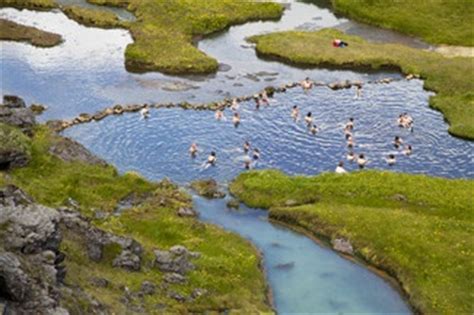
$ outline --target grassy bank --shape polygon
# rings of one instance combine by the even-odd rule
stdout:
[[[16,41],[27,42],[35,46],[44,47],[50,47],[58,45],[62,42],[62,37],[58,34],[47,32],[34,27],[27,26],[3,19],[0,19],[0,40],[7,40]]]
[[[144,246],[146,254],[140,272],[129,272],[111,266],[111,261],[106,259],[98,263],[87,259],[84,242],[66,233],[61,249],[66,253],[67,276],[66,283],[79,286],[106,306],[111,313],[122,314],[128,312],[122,301],[125,287],[137,293],[142,282],[147,280],[159,285],[163,283],[163,274],[151,266],[153,249],[166,249],[179,243],[194,251],[199,251],[202,256],[195,260],[197,270],[190,272],[186,284],[171,284],[168,291],[158,288],[157,293],[143,298],[144,312],[149,314],[159,312],[180,313],[228,310],[236,310],[246,314],[268,311],[266,287],[258,253],[249,243],[238,236],[193,218],[182,218],[176,215],[178,208],[191,206],[191,198],[176,186],[168,182],[152,183],[133,173],[120,174],[111,166],[90,165],[78,162],[65,162],[49,154],[49,146],[59,139],[44,127],[38,127],[29,147],[32,159],[28,166],[8,172],[0,172],[0,185],[15,184],[34,197],[37,202],[54,207],[68,204],[68,199],[73,198],[78,204],[82,213],[92,218],[99,227],[120,234],[132,236]],[[128,210],[120,216],[112,216],[96,221],[93,214],[97,209],[110,214],[121,199],[132,194],[148,193],[149,197],[143,203]],[[194,288],[204,288],[209,292],[193,301],[179,302],[168,296],[169,289],[188,297]],[[69,299],[65,290],[64,306],[77,313],[87,312],[87,305],[83,305],[73,298]],[[104,288],[95,286],[89,281],[94,277],[106,278],[111,284]],[[166,306],[163,310],[156,307],[161,304]]]
[[[217,71],[218,61],[202,52],[193,44],[193,40],[201,36],[222,30],[232,25],[255,20],[270,19],[276,19],[280,17],[283,11],[283,7],[275,3],[253,2],[245,2],[233,0],[214,1],[198,0],[177,0],[169,1],[143,0],[88,0],[92,3],[104,5],[111,5],[125,7],[136,16],[137,20],[131,24],[130,30],[135,42],[127,46],[125,55],[127,69],[134,72],[157,71],[173,74],[194,73],[211,73]]]
[[[473,202],[474,180],[451,180],[424,176],[372,171],[355,173],[346,175],[324,174],[314,177],[289,177],[277,171],[260,171],[242,174],[231,184],[231,192],[251,206],[269,208],[272,219],[302,228],[315,235],[330,239],[341,237],[348,239],[355,248],[356,255],[385,270],[399,280],[411,303],[415,308],[427,314],[460,314],[471,313],[473,309],[472,301],[474,296],[471,280],[473,276],[472,262],[474,258],[472,247],[473,219]]]
[[[20,9],[46,10],[52,9],[57,7],[57,4],[55,0],[4,0],[0,1],[0,7],[12,7]]]
[[[381,0],[374,1],[348,0],[332,0],[333,7],[336,12],[362,22],[399,31],[406,34],[420,37],[427,42],[434,44],[445,44],[463,46],[474,46],[474,30],[471,23],[474,19],[474,7],[472,1],[446,1],[440,0],[418,1],[403,0],[399,1]]]
[[[111,12],[101,11],[82,7],[72,5],[74,6],[66,6],[61,9],[70,19],[74,20],[79,23],[84,25],[102,28],[128,28],[129,24],[128,22],[120,20],[117,15]]]
[[[317,32],[303,32],[291,31],[251,37],[249,40],[257,44],[256,50],[261,56],[274,57],[286,62],[311,66],[327,66],[354,69],[362,67],[369,67],[375,69],[386,67],[396,68],[406,74],[419,74],[425,81],[425,88],[438,93],[430,98],[430,106],[442,112],[446,119],[450,123],[449,132],[456,136],[469,139],[474,139],[474,82],[473,78],[474,68],[473,58],[446,58],[436,53],[429,52],[394,44],[380,44],[370,43],[359,37],[347,35],[339,31],[331,29],[325,29]],[[334,38],[339,38],[349,43],[349,47],[341,49],[332,47],[331,43]]]

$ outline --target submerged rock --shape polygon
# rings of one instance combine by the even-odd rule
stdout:
[[[207,179],[205,180],[201,180],[193,181],[191,184],[191,188],[195,191],[201,196],[208,198],[223,198],[225,197],[225,193],[220,191],[219,189],[216,181],[212,179]]]

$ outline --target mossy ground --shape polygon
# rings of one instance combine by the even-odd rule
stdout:
[[[112,166],[101,166],[64,162],[49,154],[48,149],[55,137],[45,126],[37,127],[31,146],[32,161],[27,167],[8,172],[0,172],[0,185],[15,184],[35,198],[37,202],[53,207],[67,204],[68,197],[78,201],[82,214],[92,217],[93,210],[101,210],[109,213],[113,211],[118,201],[132,193],[151,193],[152,197],[142,204],[126,211],[120,216],[111,216],[103,220],[95,220],[94,223],[105,230],[124,235],[132,236],[144,246],[146,254],[140,272],[129,272],[112,267],[110,257],[99,263],[88,260],[84,247],[84,242],[66,231],[62,248],[66,255],[67,276],[66,283],[73,285],[78,285],[118,315],[125,313],[125,305],[119,301],[124,295],[124,285],[132,291],[137,291],[144,280],[154,282],[159,286],[162,281],[162,273],[151,267],[153,249],[167,249],[174,245],[181,244],[193,251],[201,252],[202,256],[194,261],[198,269],[189,273],[187,283],[180,285],[171,285],[172,290],[187,295],[195,288],[205,288],[209,293],[191,302],[179,303],[168,296],[166,291],[158,289],[155,295],[143,297],[143,304],[147,313],[159,313],[158,304],[168,305],[166,312],[176,313],[199,312],[207,310],[237,310],[246,314],[271,310],[267,304],[266,289],[263,273],[260,269],[260,260],[256,251],[249,243],[236,235],[193,218],[182,218],[175,215],[180,206],[191,206],[189,196],[173,185],[165,182],[159,183],[152,183],[131,172],[120,176]],[[72,310],[87,311],[89,306],[69,295],[64,301],[65,306]],[[98,288],[89,283],[92,277],[107,278],[112,284],[106,288]]]
[[[27,9],[44,10],[48,10],[57,7],[57,4],[55,0],[3,0],[1,1],[0,2],[0,7],[14,7],[20,9]]]
[[[138,72],[151,71],[159,71],[172,74],[195,73],[211,73],[217,71],[218,63],[214,58],[208,56],[193,45],[193,39],[198,36],[205,35],[222,30],[232,25],[254,20],[269,19],[278,19],[284,10],[281,5],[274,3],[228,0],[217,1],[197,0],[176,0],[170,1],[148,0],[88,0],[92,3],[106,5],[122,6],[133,12],[137,20],[131,23],[130,30],[135,42],[128,46],[125,53],[126,65],[129,70]]]
[[[0,19],[0,40],[7,40],[27,42],[35,46],[44,47],[50,47],[55,46],[61,43],[63,38],[58,34],[47,32],[34,27],[27,26],[3,19]]]
[[[430,98],[430,106],[441,111],[450,124],[449,133],[463,138],[474,139],[474,58],[446,58],[439,54],[420,50],[396,44],[382,44],[370,43],[359,37],[347,35],[337,30],[327,29],[315,32],[305,32],[291,31],[251,37],[249,40],[257,44],[257,52],[263,56],[274,57],[287,62],[312,66],[326,66],[348,68],[368,67],[378,69],[385,67],[398,68],[404,73],[419,74],[425,81],[425,88],[438,93]],[[335,38],[339,38],[349,43],[347,48],[334,48],[331,41]]]
[[[474,6],[472,2],[467,0],[451,1],[435,0],[423,1],[401,0],[396,1],[384,0],[332,0],[333,7],[336,12],[362,22],[376,25],[382,27],[396,30],[411,35],[423,38],[427,42],[435,44],[446,44],[462,46],[474,46],[474,29],[472,25],[474,18]]]
[[[270,208],[270,218],[302,228],[315,235],[330,238],[343,237],[350,240],[356,249],[356,254],[369,262],[386,270],[400,281],[413,307],[427,314],[464,314],[472,312],[474,292],[472,286],[474,252],[472,245],[474,180],[453,180],[417,175],[370,171],[343,175],[333,174],[324,174],[313,177],[289,177],[278,171],[261,171],[242,174],[231,184],[231,192],[251,206]],[[289,199],[295,206],[284,206]]]
[[[86,8],[78,6],[73,5],[63,7],[62,10],[70,19],[74,20],[83,25],[104,28],[126,28],[130,25],[128,22],[120,20],[117,15],[111,12],[102,11],[91,9]]]

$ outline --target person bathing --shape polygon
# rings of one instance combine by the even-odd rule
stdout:
[[[343,174],[347,173],[347,171],[344,167],[344,164],[341,160],[338,164],[338,165],[335,170],[335,173],[339,174]]]

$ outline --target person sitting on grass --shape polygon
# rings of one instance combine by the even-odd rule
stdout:
[[[332,43],[333,47],[343,48],[348,46],[349,45],[348,43],[343,41],[340,39],[334,39]]]

